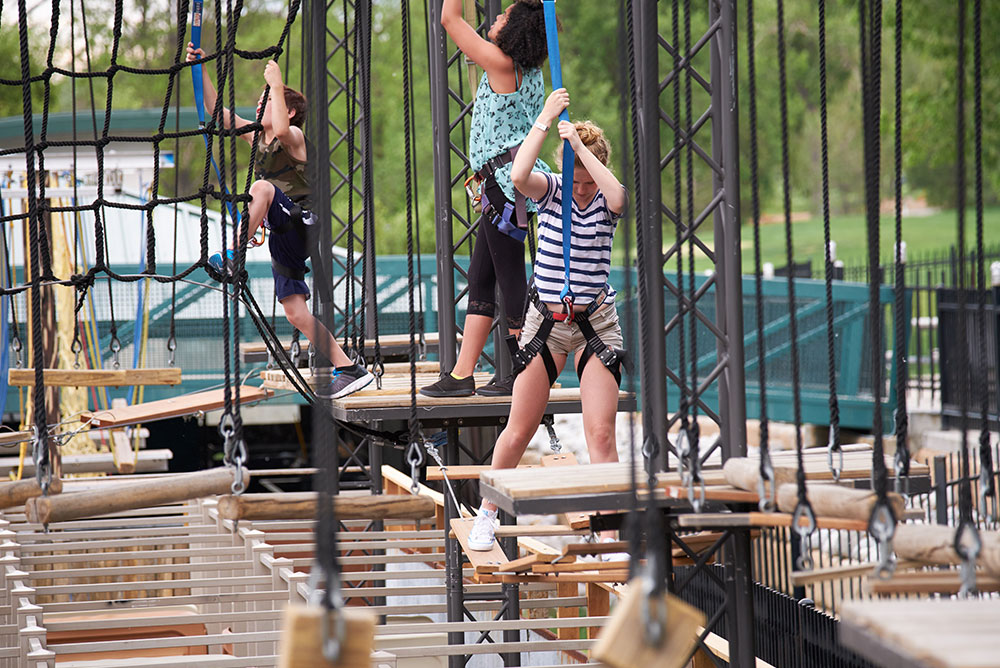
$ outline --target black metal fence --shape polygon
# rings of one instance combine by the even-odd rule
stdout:
[[[939,333],[944,329],[939,317],[941,291],[955,288],[959,285],[960,266],[957,247],[922,254],[909,253],[904,268],[905,288],[912,294],[911,329],[908,346],[909,375],[907,389],[918,392],[921,400],[936,405],[942,400],[942,357],[957,353],[955,349],[942,350]],[[869,282],[870,274],[868,265],[839,266],[835,269],[834,278],[848,282]],[[991,285],[990,264],[1000,261],[1000,243],[984,247],[985,285]],[[977,259],[974,250],[965,254],[964,268],[967,287],[976,286]],[[890,256],[878,268],[881,283],[890,285],[894,283],[894,263]],[[813,278],[824,278],[824,268],[821,264],[813,269]],[[971,316],[967,339],[974,342],[974,321]],[[1000,347],[993,347],[994,389],[996,385],[996,354]],[[975,309],[976,300],[974,292],[968,301],[970,313]],[[996,330],[992,330],[994,346],[998,346]],[[991,303],[995,306],[1000,300],[993,298]],[[994,394],[994,413],[997,401]]]
[[[754,643],[757,657],[773,666],[784,668],[875,668],[876,665],[839,644],[837,630],[838,620],[829,615],[774,589],[755,583],[753,587],[754,622]],[[709,574],[703,569],[694,575],[680,595],[686,601],[702,610],[710,617],[724,604],[724,593]],[[723,615],[714,629],[716,633],[728,638],[728,617]],[[680,567],[676,569],[679,577],[685,577],[690,567]],[[723,566],[714,566],[717,577],[724,577]]]

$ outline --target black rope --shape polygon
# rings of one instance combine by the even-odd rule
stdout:
[[[977,322],[980,363],[978,377],[979,381],[980,413],[979,455],[980,459],[980,495],[983,500],[981,512],[986,515],[989,511],[987,500],[993,498],[996,492],[996,485],[992,453],[990,447],[989,416],[989,394],[987,384],[987,339],[985,327],[986,317],[986,287],[985,282],[986,270],[984,249],[983,208],[982,120],[981,0],[973,0],[974,49],[973,65],[974,103],[974,119],[973,123],[974,137],[976,241],[977,267],[977,293],[978,299]]]
[[[414,294],[415,286],[414,262],[413,177],[414,172],[412,158],[412,85],[411,80],[409,8],[407,0],[400,0],[402,46],[404,153],[406,215],[408,303],[409,329],[410,409],[407,423],[410,447],[417,443],[419,438],[419,426],[417,418],[417,400],[416,361],[418,354],[417,350]]]
[[[690,0],[685,0],[684,5],[685,117],[685,139],[687,163],[686,200],[686,224],[688,231],[688,318],[690,330],[690,400],[689,409],[691,416],[686,437],[690,448],[689,465],[692,476],[692,484],[696,485],[702,481],[700,470],[700,429],[698,421],[698,402],[699,396],[697,362],[698,361],[695,272],[695,236],[692,229],[695,221],[694,204],[694,154],[693,143],[694,124],[692,108],[692,79],[689,65],[693,49],[691,34],[691,13]],[[678,245],[678,257],[682,265],[683,249]],[[682,126],[677,119],[678,129]],[[679,80],[675,85],[680,86]]]
[[[361,100],[363,119],[363,138],[364,164],[362,176],[363,182],[364,250],[363,262],[362,305],[362,324],[368,312],[369,298],[371,302],[371,320],[374,350],[372,367],[379,389],[384,375],[384,366],[379,338],[379,316],[375,250],[376,236],[374,202],[371,101],[372,3],[363,3],[366,28],[363,35],[365,56],[361,73]],[[362,325],[361,359],[364,359],[366,329]]]
[[[902,482],[909,474],[910,454],[908,444],[907,381],[908,375],[907,342],[906,333],[908,329],[906,321],[909,315],[905,308],[905,261],[903,257],[902,220],[902,34],[903,27],[902,10],[902,0],[895,0],[894,50],[894,184],[895,234],[894,277],[894,351],[896,399],[895,420],[896,448],[894,463],[898,490],[904,490]]]
[[[685,318],[694,315],[688,312],[693,308],[693,304],[685,304],[683,284],[683,224],[682,165],[680,157],[681,144],[680,73],[682,62],[680,43],[679,10],[678,1],[674,0],[672,7],[672,39],[675,46],[673,56],[673,70],[678,81],[673,84],[673,114],[675,125],[673,145],[674,165],[675,236],[677,255],[677,296],[679,320],[678,325],[678,345],[679,359],[678,363],[680,392],[679,412],[681,424],[677,442],[682,438],[686,439],[689,431],[689,407],[692,400],[687,375],[685,327]],[[685,453],[677,452],[678,456],[684,466],[690,466],[688,458]]]
[[[837,374],[835,352],[834,307],[832,283],[834,270],[830,214],[829,179],[828,120],[826,40],[826,13],[825,0],[819,0],[818,7],[819,23],[820,107],[822,191],[823,226],[824,240],[824,281],[828,386],[828,402],[830,417],[829,462],[835,478],[839,478],[842,467],[841,461],[834,463],[834,454],[842,459],[841,451],[839,401],[837,393]]]
[[[353,36],[353,52],[354,56],[352,69],[351,50],[348,46],[347,36],[349,32],[349,22],[348,1],[344,0],[343,6],[344,24],[344,60],[346,83],[345,108],[347,135],[347,173],[348,177],[347,230],[348,245],[347,250],[347,322],[345,326],[345,349],[351,350],[355,355],[359,354],[356,290],[354,247],[356,237],[354,229],[355,162],[356,152],[355,134],[356,122],[356,97],[358,72],[357,61],[358,39],[357,19],[356,15]],[[361,337],[362,343],[365,335],[362,330]],[[359,361],[364,364],[363,356]]]
[[[799,564],[808,570],[812,560],[805,550],[807,536],[815,526],[813,509],[808,499],[803,454],[802,426],[797,316],[791,211],[791,191],[790,187],[786,55],[784,4],[783,0],[777,0],[777,41],[780,93],[779,98],[781,133],[781,162],[784,228],[785,256],[787,270],[787,287],[792,387],[793,419],[795,427],[795,441],[797,466],[796,477],[798,499],[793,521],[793,529],[803,537],[803,548]],[[804,532],[796,519],[803,513],[812,518],[808,532]]]

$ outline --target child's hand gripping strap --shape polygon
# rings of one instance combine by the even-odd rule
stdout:
[[[202,63],[192,65],[191,70],[193,82],[195,106],[197,111],[200,127],[204,127],[205,123],[204,97],[202,71]],[[192,5],[191,40],[194,49],[200,49],[203,0],[193,0]]]

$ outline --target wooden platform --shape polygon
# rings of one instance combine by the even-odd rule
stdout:
[[[100,453],[63,455],[61,459],[62,465],[62,473],[67,474],[94,473],[114,473],[116,469],[113,453],[108,452]],[[143,449],[139,451],[134,470],[139,473],[167,471],[169,463],[173,455],[172,451],[168,449],[159,449],[149,450]],[[11,456],[0,458],[0,477],[6,480],[11,471],[16,471],[20,457]],[[25,457],[23,476],[28,477],[33,476],[35,471],[34,461],[29,457]]]
[[[392,364],[387,366],[386,372],[382,378],[382,387],[378,388],[377,383],[373,382],[363,389],[352,394],[350,398],[385,396],[405,396],[408,407],[411,387],[408,364]],[[281,369],[263,370],[260,375],[263,387],[274,390],[295,391],[295,388]],[[437,370],[438,362],[421,362],[416,377],[416,390],[438,381],[440,376]],[[477,386],[485,385],[492,377],[491,373],[474,374]],[[301,368],[300,373],[305,381],[315,387],[312,370]],[[322,379],[322,371],[318,374]],[[420,366],[426,370],[421,371]]]
[[[480,475],[480,489],[484,496],[509,512],[516,514],[546,514],[579,510],[605,510],[625,508],[631,492],[631,480],[627,463],[595,464],[559,470],[558,476],[543,468],[521,468],[502,470],[484,469]],[[706,500],[736,503],[755,503],[759,500],[755,492],[739,490],[727,484],[721,470],[713,469],[701,472],[706,485]],[[658,498],[666,502],[687,500],[687,491],[676,472],[658,473]],[[870,476],[872,456],[870,449],[867,453],[859,451],[845,454],[845,469],[842,479],[859,478]],[[804,460],[807,479],[819,481],[831,480],[824,451],[810,453]],[[911,471],[914,476],[927,475],[927,467],[913,465]],[[637,471],[637,480],[645,487],[645,472]]]
[[[146,422],[199,413],[224,407],[224,389],[216,389],[162,400],[106,410],[81,413],[81,421],[90,421],[91,426],[101,428],[126,426]],[[272,393],[269,389],[246,385],[242,385],[240,399],[241,403],[252,403],[269,398]]]
[[[1000,654],[997,650],[997,634],[1000,629],[1000,599],[856,601],[845,602],[841,610],[840,643],[886,668],[1000,668]]]

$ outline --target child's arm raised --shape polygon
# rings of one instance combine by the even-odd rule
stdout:
[[[202,65],[203,92],[205,109],[208,114],[213,114],[217,101],[217,92],[210,77],[207,64]],[[223,106],[221,111],[223,124],[226,129],[241,128],[252,122],[241,117],[231,110]],[[201,48],[195,49],[192,42],[187,44],[187,61],[193,61],[205,57],[205,53]],[[252,142],[252,134],[243,134],[238,135],[248,142]]]
[[[609,168],[602,163],[586,146],[581,140],[574,124],[568,121],[560,121],[558,127],[560,137],[564,140],[568,140],[575,153],[576,160],[583,165],[605,197],[609,209],[612,213],[617,215],[623,212],[627,203],[625,191],[622,185]]]
[[[512,60],[494,44],[480,36],[473,27],[466,22],[461,11],[461,0],[443,0],[441,19],[441,24],[455,43],[464,54],[487,72],[492,80],[494,75],[499,75],[505,73],[509,74],[513,72]]]
[[[270,89],[270,96],[268,104],[272,105],[271,112],[271,128],[275,136],[295,160],[305,161],[307,157],[305,138],[301,128],[291,124],[284,93],[284,86],[279,65],[273,60],[269,60],[265,67],[264,78]]]
[[[514,185],[524,195],[536,200],[542,199],[548,190],[549,182],[545,175],[532,171],[548,131],[559,115],[569,104],[569,95],[565,88],[560,88],[550,94],[540,115],[521,144],[511,168],[511,178]]]

